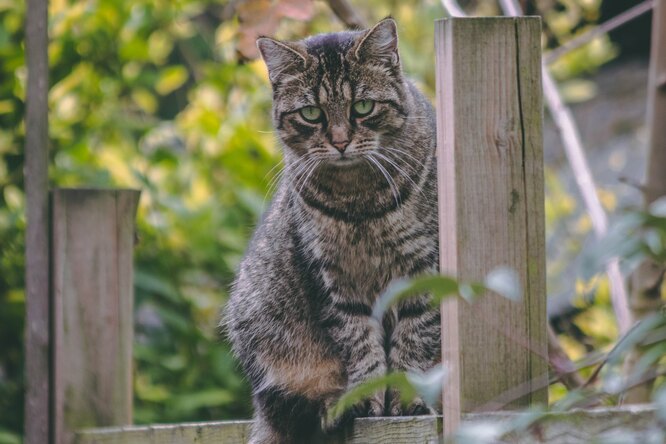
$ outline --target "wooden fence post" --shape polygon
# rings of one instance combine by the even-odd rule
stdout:
[[[547,402],[547,351],[542,129],[540,22],[539,18],[452,18],[436,21],[438,161],[441,271],[465,281],[480,281],[496,266],[507,266],[517,271],[523,290],[523,300],[514,302],[494,294],[486,295],[473,305],[457,300],[447,301],[442,307],[442,360],[451,372],[443,392],[444,431],[448,434],[458,427],[461,413],[524,406],[531,402]]]
[[[54,400],[53,412],[56,444],[70,444],[77,428],[131,424],[132,416],[133,275],[134,220],[140,192],[133,190],[101,190],[57,189],[52,192],[52,232],[54,356],[53,362]]]
[[[48,88],[49,84],[48,51],[48,0],[27,0],[25,21],[27,75],[25,130],[25,184],[27,224],[26,231],[25,261],[26,296],[25,353],[25,374],[26,382],[24,417],[25,444],[47,444],[50,440],[49,407],[51,400],[51,384],[49,378],[49,362],[51,349],[49,317],[50,303],[49,296],[48,157]]]

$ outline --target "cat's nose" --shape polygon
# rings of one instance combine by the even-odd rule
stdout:
[[[343,153],[346,149],[349,144],[349,141],[347,140],[343,141],[333,141],[331,142],[334,147],[341,153]]]

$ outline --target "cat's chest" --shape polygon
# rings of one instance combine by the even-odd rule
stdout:
[[[336,221],[309,220],[301,225],[300,231],[304,242],[304,246],[315,263],[320,264],[319,272],[325,286],[345,292],[346,296],[366,301],[371,303],[390,281],[400,276],[402,271],[398,268],[400,251],[396,249],[391,227],[377,221],[354,225]]]

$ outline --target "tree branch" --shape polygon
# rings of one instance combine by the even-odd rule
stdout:
[[[584,383],[583,379],[577,371],[576,367],[561,346],[557,337],[549,323],[548,326],[548,345],[549,363],[551,367],[556,374],[560,382],[561,382],[570,390],[576,389],[582,387]]]
[[[354,29],[360,29],[367,28],[368,26],[364,19],[356,11],[350,3],[346,0],[326,0],[329,6],[336,16],[344,23],[347,28]]]
[[[565,54],[587,43],[596,37],[605,34],[650,11],[653,7],[653,0],[647,0],[635,6],[605,22],[578,36],[547,53],[544,56],[545,63],[549,64],[554,62]]]

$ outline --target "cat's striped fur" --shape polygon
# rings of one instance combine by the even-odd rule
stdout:
[[[324,412],[348,388],[390,370],[429,369],[440,359],[440,318],[423,297],[409,300],[387,314],[382,325],[371,321],[370,312],[377,297],[393,279],[435,270],[438,259],[434,112],[429,102],[402,74],[397,49],[396,24],[388,18],[369,30],[318,35],[299,42],[280,42],[264,38],[257,42],[267,65],[273,89],[273,119],[284,149],[285,171],[269,210],[257,229],[239,271],[226,312],[226,321],[234,350],[252,384],[255,414],[251,443],[309,442],[312,433],[338,427],[326,421]],[[404,412],[395,391],[377,394],[354,408],[346,417],[429,413],[430,409],[421,399],[413,399]],[[352,105],[360,100],[374,100],[373,112],[363,118],[353,114]],[[297,110],[314,105],[323,111],[321,122],[309,123]]]

